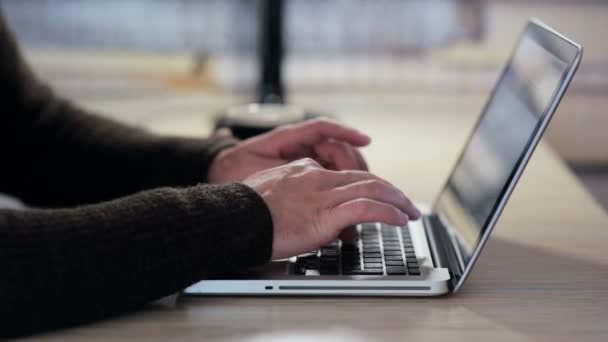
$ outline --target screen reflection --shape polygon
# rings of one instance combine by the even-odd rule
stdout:
[[[535,135],[552,99],[568,69],[568,65],[548,51],[527,35],[524,35],[512,58],[510,65],[506,68],[445,188],[441,194],[434,209],[446,226],[450,227],[454,239],[459,247],[464,265],[468,262],[502,194]]]

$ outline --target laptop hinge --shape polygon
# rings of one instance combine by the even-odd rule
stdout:
[[[450,286],[453,289],[462,275],[463,269],[460,263],[457,253],[454,249],[452,242],[448,235],[446,230],[438,216],[433,214],[423,216],[424,227],[427,235],[432,256],[436,267],[447,268],[451,275]]]

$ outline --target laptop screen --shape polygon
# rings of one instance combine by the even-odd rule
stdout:
[[[500,210],[501,200],[508,195],[509,187],[514,183],[520,168],[524,166],[527,152],[532,148],[542,131],[552,108],[571,68],[578,54],[578,49],[566,41],[534,24],[529,24],[493,91],[466,145],[434,207],[434,211],[448,231],[454,245],[458,247],[460,265],[466,266],[477,248],[481,238],[491,227],[492,219]]]

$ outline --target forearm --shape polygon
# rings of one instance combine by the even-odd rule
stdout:
[[[109,202],[72,209],[50,210],[0,211],[0,265],[3,275],[0,285],[0,323],[5,334],[21,334],[43,329],[82,322],[125,311],[177,291],[213,273],[223,270],[232,270],[266,262],[270,257],[272,242],[272,220],[264,201],[251,189],[242,185],[234,184],[225,186],[200,186],[181,189],[162,189],[144,192]]]
[[[29,139],[21,142],[17,151],[25,151],[30,165],[25,165],[20,161],[11,166],[21,170],[14,188],[16,195],[31,205],[57,207],[93,203],[119,197],[143,190],[165,186],[187,186],[207,181],[208,170],[216,154],[222,149],[235,144],[236,140],[230,137],[213,137],[206,139],[192,139],[157,136],[136,128],[126,126],[81,110],[61,98],[46,99],[49,110],[41,110],[43,123],[37,123],[28,128]]]
[[[12,34],[4,22],[0,10],[0,93],[2,97],[2,110],[0,114],[0,153],[4,159],[0,172],[0,191],[9,193],[32,205],[46,207],[70,206],[107,200],[153,187],[193,185],[205,181],[207,172],[215,154],[224,147],[234,144],[235,140],[230,138],[188,139],[159,137],[136,128],[126,126],[88,112],[61,98],[35,76],[23,58]]]

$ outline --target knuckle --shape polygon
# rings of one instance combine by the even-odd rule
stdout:
[[[383,183],[377,180],[372,180],[367,182],[367,189],[366,189],[369,195],[377,196],[383,194],[384,190],[385,192],[385,187]]]
[[[331,126],[333,125],[333,123],[329,118],[323,117],[318,118],[314,119],[313,125],[318,127]]]
[[[302,165],[307,168],[320,168],[320,164],[315,160],[309,157],[306,157],[299,160]]]
[[[372,202],[368,200],[364,199],[358,199],[354,207],[354,213],[357,218],[362,218],[366,216],[370,210],[372,206]]]
[[[291,164],[298,167],[298,168],[303,169],[308,167],[312,164],[312,160],[309,158],[302,158],[297,160],[296,160],[293,162]]]
[[[325,123],[330,122],[330,119],[326,117],[319,117],[312,120],[312,122],[316,124]]]
[[[351,179],[357,179],[359,174],[359,171],[357,170],[343,170],[339,171],[335,171],[340,175],[340,177],[346,180]]]
[[[304,162],[301,160],[297,160],[289,164],[289,171],[293,173],[300,173],[308,168],[308,167],[305,162]]]
[[[325,171],[324,169],[318,168],[314,167],[316,168],[307,168],[305,172],[309,176],[316,179],[320,179],[320,178],[324,177]]]
[[[301,159],[302,163],[309,165],[312,165],[317,163],[313,160],[313,159],[309,157],[306,157]]]
[[[398,221],[402,216],[402,215],[401,211],[397,208],[393,206],[390,206],[390,212],[391,218],[392,218],[396,221]]]

